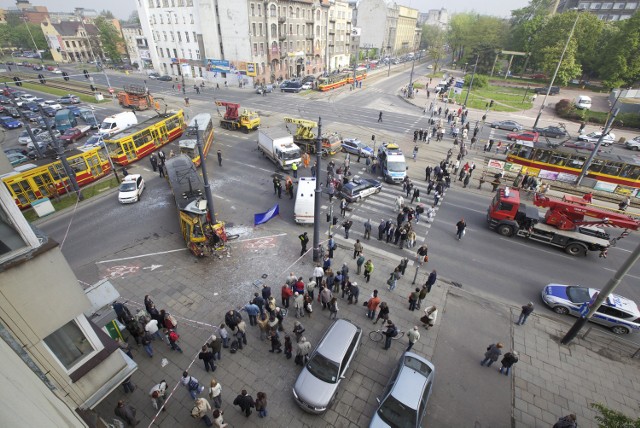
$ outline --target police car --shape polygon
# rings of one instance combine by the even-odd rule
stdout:
[[[609,328],[616,334],[627,334],[640,331],[640,311],[634,301],[615,294],[610,294],[591,318],[592,322],[597,323]],[[600,290],[578,286],[570,286],[552,283],[547,285],[542,292],[542,301],[555,312],[562,315],[569,314],[577,317],[581,316],[581,309],[585,310],[589,303],[595,300]]]
[[[382,186],[380,181],[371,179],[356,178],[343,186],[340,192],[340,196],[344,198],[349,202],[359,201],[363,198],[381,191]]]

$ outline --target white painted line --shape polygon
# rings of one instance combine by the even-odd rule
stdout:
[[[245,239],[236,241],[237,242],[247,242],[255,240],[259,240],[264,239],[278,237],[287,235],[287,233],[281,233],[279,234],[271,235]]]
[[[625,277],[629,277],[638,280],[640,280],[640,277],[634,275],[626,274]],[[603,269],[609,271],[613,272],[617,272],[617,270],[609,268],[603,267]]]
[[[512,243],[534,249],[535,250],[556,256],[563,257],[569,260],[575,260],[575,257],[568,256],[563,254],[560,250],[554,252],[534,247],[531,246],[515,240],[513,240],[506,238],[498,238],[501,240],[507,241]]]
[[[181,249],[170,250],[166,251],[153,253],[144,254],[136,256],[107,260],[101,261],[97,261],[96,264],[115,262],[140,258],[150,256],[158,255],[167,254],[180,251],[184,251],[188,249],[187,248],[183,248]]]

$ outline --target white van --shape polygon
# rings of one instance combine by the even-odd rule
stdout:
[[[588,96],[581,95],[577,97],[576,96],[575,102],[576,108],[581,109],[589,110],[591,108],[592,102],[591,98]]]
[[[314,206],[316,182],[316,178],[310,177],[301,177],[299,179],[295,204],[294,209],[294,219],[296,223],[306,224],[314,222]]]
[[[128,112],[124,112],[112,115],[105,118],[99,128],[98,133],[100,135],[106,135],[111,136],[132,126],[138,124],[137,117],[134,112],[130,111]]]

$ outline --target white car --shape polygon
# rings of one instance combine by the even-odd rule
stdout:
[[[593,132],[588,134],[578,136],[578,141],[586,141],[594,143],[597,143],[599,139],[603,132]],[[604,137],[601,145],[606,147],[612,145],[615,140],[615,134],[612,132],[607,133]]]
[[[307,90],[312,89],[312,83],[308,82],[306,83],[304,83],[301,88],[303,90]]]
[[[21,100],[25,102],[31,102],[38,98],[37,97],[33,95],[29,94],[24,94],[20,96],[20,100]]]
[[[44,105],[52,108],[55,110],[61,110],[62,108],[61,104],[56,100],[48,100],[44,102]]]
[[[128,174],[123,180],[120,186],[119,190],[118,199],[120,203],[125,204],[138,202],[145,187],[144,180],[140,174]]]
[[[19,144],[24,145],[30,144],[31,140],[31,139],[27,131],[23,130],[20,135],[18,139]],[[43,130],[39,128],[32,128],[31,130],[34,136],[36,136],[42,132]]]
[[[636,151],[640,151],[640,136],[639,136],[637,137],[636,137],[631,140],[627,140],[625,143],[625,148]]]

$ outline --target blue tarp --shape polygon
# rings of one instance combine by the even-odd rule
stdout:
[[[278,215],[279,215],[279,204],[275,204],[268,212],[254,214],[254,226],[256,226],[267,222],[274,217]]]

